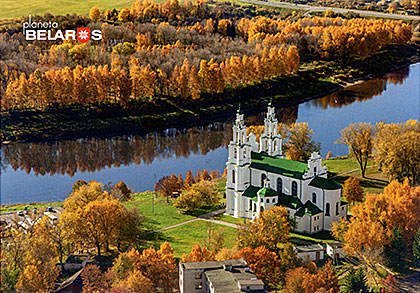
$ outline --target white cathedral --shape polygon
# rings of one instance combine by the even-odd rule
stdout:
[[[233,129],[233,139],[230,143],[228,149],[226,196],[226,214],[239,218],[256,219],[261,212],[275,205],[280,205],[286,207],[296,222],[296,232],[314,233],[324,230],[331,230],[333,222],[337,222],[341,218],[347,218],[347,203],[341,200],[341,186],[332,180],[327,178],[327,168],[322,166],[320,154],[313,152],[307,164],[286,159],[282,152],[282,140],[278,134],[278,122],[275,116],[275,110],[269,103],[267,115],[266,113],[264,131],[258,144],[254,134],[246,135],[246,128],[243,114],[238,111]]]

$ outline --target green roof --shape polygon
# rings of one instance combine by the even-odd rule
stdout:
[[[330,179],[326,179],[321,177],[316,177],[308,184],[311,186],[312,186],[328,190],[333,190],[340,189],[342,186],[334,181]]]
[[[303,206],[303,204],[297,196],[286,195],[286,194],[281,193],[279,196],[279,205],[281,205],[296,210]]]
[[[307,164],[300,162],[295,161],[271,156],[263,152],[259,153],[251,152],[251,168],[267,171],[273,173],[281,174],[287,176],[301,179],[303,174],[307,171]]]
[[[264,188],[262,188],[256,193],[262,197],[269,197],[278,196],[278,193],[274,190],[270,188],[262,187]]]
[[[243,196],[250,197],[252,198],[253,197],[257,196],[257,192],[261,189],[260,187],[250,186],[244,191]]]
[[[311,216],[321,213],[322,213],[322,210],[320,209],[314,204],[310,201],[308,200],[295,214],[295,216],[301,217],[305,215],[303,214],[307,214]]]

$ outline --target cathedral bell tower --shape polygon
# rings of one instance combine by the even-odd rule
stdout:
[[[260,139],[260,151],[266,152],[268,155],[275,156],[282,156],[282,141],[278,133],[278,121],[275,115],[275,109],[272,105],[272,102],[270,101],[265,119],[264,120],[264,132]]]
[[[246,127],[244,121],[244,116],[239,107],[236,115],[236,119],[233,127],[233,138],[228,147],[228,162],[226,163],[227,167],[227,184],[226,182],[227,193],[226,210],[228,214],[230,210],[234,211],[234,216],[239,217],[243,216],[243,207],[242,192],[250,185],[250,171],[249,166],[251,162],[251,152],[252,148],[248,143],[246,133]]]

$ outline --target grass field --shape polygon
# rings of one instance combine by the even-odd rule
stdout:
[[[364,188],[365,192],[374,193],[381,193],[388,184],[389,183],[386,177],[378,169],[374,164],[373,158],[368,161],[368,167],[366,170],[365,178],[362,178],[358,163],[353,159],[345,157],[341,158],[336,158],[325,160],[323,161],[327,167],[331,177],[336,176],[334,180],[343,185],[344,181],[350,177],[355,177],[361,182],[361,186]],[[350,171],[356,169],[355,171],[339,176],[336,175]]]
[[[235,237],[236,239],[236,230],[237,229],[200,220],[171,229],[149,235],[147,240],[142,247],[154,247],[157,249],[163,242],[168,241],[174,250],[175,257],[180,258],[184,253],[186,254],[190,252],[193,245],[199,244],[203,246],[208,236],[208,229],[211,225],[211,230],[222,230],[224,234],[224,243],[226,247],[231,248],[236,244]]]
[[[147,230],[154,230],[170,226],[196,218],[191,215],[183,214],[181,210],[174,207],[171,202],[167,203],[166,198],[158,197],[153,199],[152,197],[154,193],[149,191],[150,192],[139,193],[135,194],[135,199],[131,201],[126,204],[128,207],[135,206],[138,208],[141,214],[145,216],[145,225]]]
[[[63,15],[76,13],[77,14],[84,14],[88,15],[91,8],[97,6],[101,10],[117,8],[118,9],[126,7],[131,7],[131,5],[135,0],[76,0],[22,0],[18,1],[12,0],[2,0],[1,2],[0,19],[17,18],[26,15],[43,15],[48,12],[54,15]]]

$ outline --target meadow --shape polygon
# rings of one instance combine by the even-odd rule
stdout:
[[[46,13],[50,13],[54,15],[63,15],[76,13],[77,14],[84,14],[88,15],[91,8],[97,5],[100,10],[119,8],[130,7],[134,0],[87,0],[83,1],[79,0],[55,0],[51,1],[45,0],[23,0],[19,1],[11,0],[1,0],[2,8],[0,11],[0,19],[18,18],[24,15],[43,15]]]

